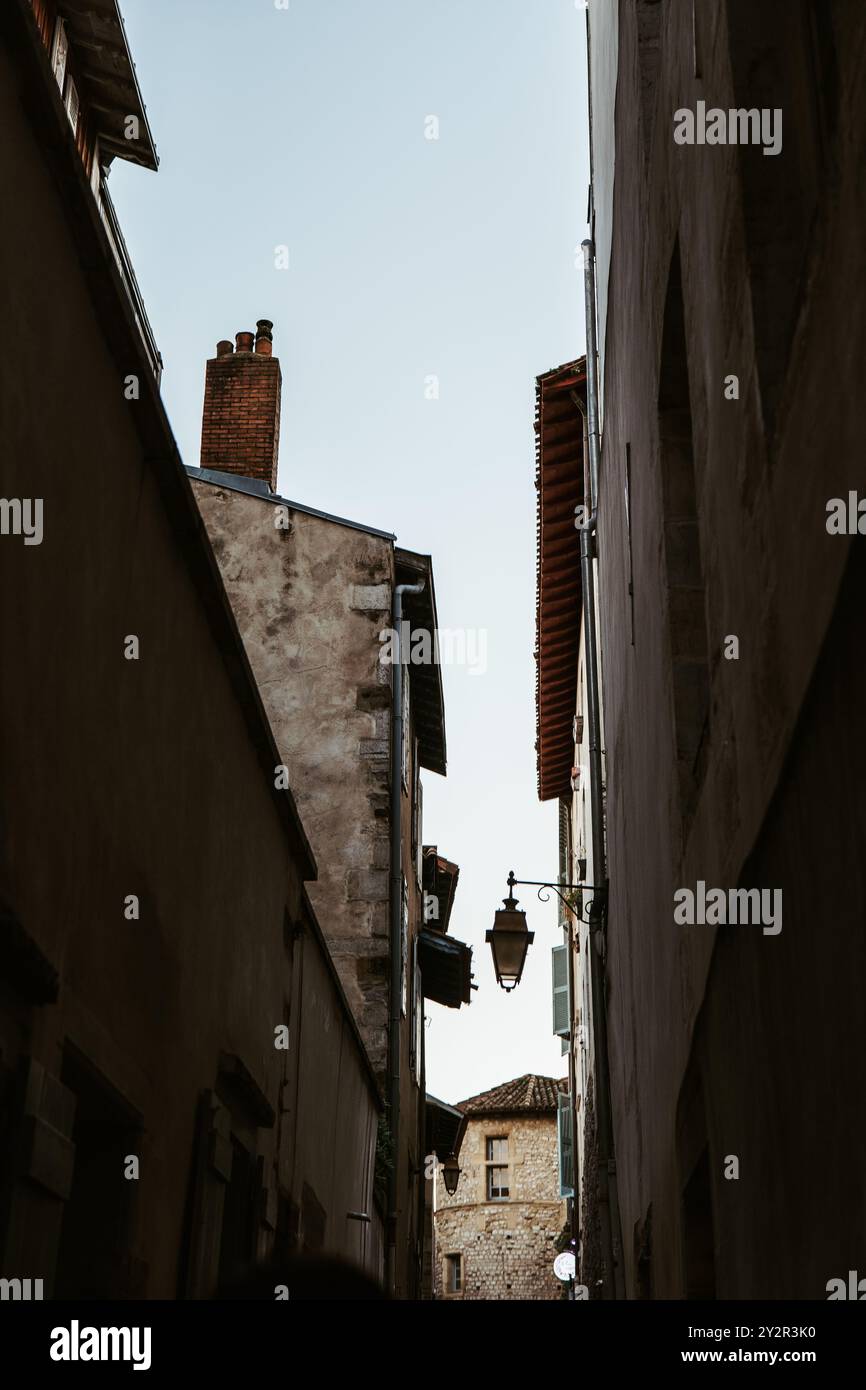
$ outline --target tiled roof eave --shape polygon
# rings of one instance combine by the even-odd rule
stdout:
[[[541,801],[569,795],[573,748],[571,729],[576,705],[580,623],[582,597],[579,534],[575,526],[575,508],[583,502],[583,418],[574,393],[585,396],[585,359],[577,359],[536,378],[537,591],[536,622],[536,741],[538,794]]]
[[[526,1074],[459,1103],[456,1107],[469,1118],[482,1117],[529,1116],[549,1115],[557,1110],[559,1092],[567,1088],[567,1078],[553,1078],[532,1074]]]

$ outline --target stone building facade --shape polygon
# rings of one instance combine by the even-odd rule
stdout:
[[[280,367],[273,353],[271,321],[260,320],[256,330],[219,343],[205,375],[201,467],[187,470],[270,721],[320,869],[310,894],[387,1105],[379,1160],[387,1154],[393,1203],[387,1221],[390,1286],[395,1297],[421,1297],[425,1214],[425,1062],[424,997],[458,1008],[470,999],[470,949],[425,930],[422,772],[446,774],[444,703],[439,663],[395,662],[391,628],[397,586],[419,587],[402,597],[403,656],[411,655],[410,633],[438,631],[432,559],[398,547],[391,533],[290,500],[277,492]],[[402,728],[396,733],[394,699],[397,679],[402,685]],[[389,1175],[380,1173],[379,1194],[382,1199]]]
[[[528,1074],[457,1105],[467,1120],[459,1154],[461,1174],[455,1195],[449,1195],[437,1177],[434,1260],[434,1297],[438,1299],[497,1300],[554,1300],[562,1297],[563,1287],[552,1271],[566,1215],[566,1203],[559,1195],[557,1139],[557,1098],[568,1082]]]

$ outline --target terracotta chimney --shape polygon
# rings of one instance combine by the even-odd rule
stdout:
[[[276,492],[280,415],[281,373],[278,359],[272,355],[272,322],[263,319],[258,321],[256,334],[242,331],[236,335],[236,350],[228,339],[217,343],[217,356],[207,361],[201,443],[201,467],[258,479],[267,483],[272,492]]]

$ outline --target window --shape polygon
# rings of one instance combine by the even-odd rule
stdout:
[[[55,30],[52,53],[52,67],[59,89],[63,92],[66,71],[68,52],[68,40],[64,20],[58,18]]]
[[[488,1201],[503,1200],[509,1198],[508,1157],[508,1139],[504,1135],[486,1138],[486,1192]]]
[[[561,1198],[574,1198],[574,1162],[572,1102],[570,1094],[561,1092],[558,1096],[557,1122],[559,1194]]]
[[[68,39],[64,20],[58,19],[55,30],[51,59],[53,72],[59,89],[63,97],[65,107],[73,132],[77,132],[80,110],[80,101],[76,84],[67,70],[68,64]]]
[[[447,1294],[456,1294],[462,1292],[463,1286],[463,1278],[462,1255],[458,1253],[445,1255],[445,1288]]]
[[[74,133],[77,133],[80,107],[79,97],[76,85],[71,76],[67,80],[66,88],[65,103],[67,114]]]
[[[552,947],[552,989],[553,1033],[561,1037],[567,1037],[570,1032],[569,1003],[569,965],[570,945]]]

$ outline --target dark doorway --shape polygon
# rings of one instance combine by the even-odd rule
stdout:
[[[705,1146],[686,1185],[683,1195],[683,1222],[685,1265],[685,1295],[687,1299],[712,1300],[716,1298],[715,1266],[714,1257],[715,1244],[709,1150]]]
[[[76,1094],[77,1104],[73,1133],[75,1155],[72,1188],[64,1211],[53,1296],[58,1299],[129,1298],[140,1292],[132,1287],[135,1262],[130,1249],[131,1223],[137,1181],[124,1177],[127,1156],[141,1154],[141,1122],[112,1085],[77,1050],[66,1048],[61,1075],[62,1083]]]
[[[254,1158],[238,1139],[231,1135],[232,1165],[231,1178],[225,1189],[219,1259],[219,1285],[231,1283],[244,1275],[256,1256],[255,1245],[256,1222],[257,1168]]]

